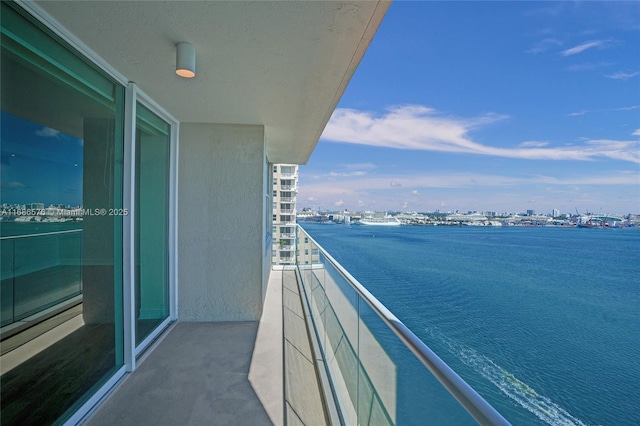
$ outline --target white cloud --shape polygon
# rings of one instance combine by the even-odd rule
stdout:
[[[577,176],[560,179],[554,177],[544,176],[539,176],[535,178],[535,182],[540,183],[563,186],[565,185],[586,186],[615,185],[636,185],[640,184],[640,177],[635,173],[620,172],[615,174],[596,176]]]
[[[354,164],[348,164],[347,163],[346,168],[350,170],[369,170],[377,168],[378,167],[374,164],[370,163],[358,163]]]
[[[591,110],[584,110],[576,112],[569,113],[568,116],[580,116],[585,115],[589,113],[608,112],[624,111],[628,111],[637,109],[639,105],[633,105],[633,106],[614,108],[603,109]]]
[[[348,208],[359,209],[400,209],[403,202],[407,201],[405,187],[411,187],[423,193],[428,192],[438,198],[412,197],[410,201],[411,209],[428,211],[437,208],[443,199],[442,207],[468,209],[487,209],[503,211],[512,211],[529,197],[536,196],[545,196],[549,208],[567,208],[582,204],[575,200],[576,195],[585,191],[595,195],[594,202],[609,204],[617,211],[637,211],[637,200],[637,189],[640,185],[640,177],[636,170],[631,168],[607,173],[596,173],[589,171],[562,176],[550,174],[512,176],[492,174],[452,173],[444,175],[437,172],[418,172],[408,175],[369,176],[345,181],[340,188],[320,182],[300,185],[300,194],[313,195],[316,200],[313,204],[338,209]],[[388,186],[390,180],[403,184],[405,188],[393,188]],[[609,195],[611,200],[604,201]]]
[[[538,54],[546,51],[553,47],[562,45],[562,41],[554,38],[546,38],[536,43],[531,49],[526,51],[526,53]]]
[[[352,172],[330,172],[329,175],[331,177],[342,177],[361,176],[366,175],[367,173],[363,171],[354,171]]]
[[[536,160],[591,160],[601,157],[620,159],[640,163],[640,155],[637,142],[622,141],[618,144],[593,144],[586,150],[584,145],[573,145],[558,147],[524,146],[509,148],[495,147],[474,142],[469,136],[470,131],[506,118],[504,115],[490,114],[474,118],[465,119],[439,116],[434,109],[417,105],[409,105],[389,109],[383,115],[376,115],[370,112],[342,108],[336,109],[321,138],[326,141],[357,144],[398,149],[477,154],[500,157]]]
[[[549,143],[545,141],[526,141],[521,143],[517,146],[524,148],[529,147],[543,147],[549,145]]]
[[[418,190],[413,190],[412,193],[412,195],[417,196],[421,195],[420,194]]]
[[[58,138],[61,133],[61,132],[51,128],[47,127],[43,127],[43,128],[35,132],[38,136],[42,137],[51,138]]]
[[[417,173],[408,175],[367,177],[350,180],[346,180],[340,188],[321,182],[317,182],[300,185],[300,191],[307,194],[313,194],[315,199],[340,199],[335,205],[340,207],[345,201],[345,195],[392,193],[400,195],[402,190],[398,187],[389,187],[389,180],[392,179],[402,186],[418,188],[414,192],[426,189],[496,188],[503,187],[503,188],[528,186],[541,184],[557,186],[574,185],[580,186],[607,185],[640,185],[640,177],[636,171],[620,171],[597,175],[592,173],[581,175],[576,175],[559,178],[555,176],[537,175],[520,176],[516,177],[503,175],[466,173],[434,174]],[[353,200],[358,200],[358,205],[363,205],[362,200],[359,196]]]
[[[605,75],[606,78],[621,80],[626,80],[637,76],[640,75],[640,72],[616,72],[616,73]]]
[[[350,164],[342,165],[343,170],[339,171],[331,171],[328,176],[331,178],[343,177],[347,177],[362,176],[367,175],[369,170],[375,169],[377,166],[371,163],[358,163],[354,164]]]
[[[563,56],[571,56],[582,52],[589,49],[597,47],[604,47],[608,42],[604,40],[595,40],[591,41],[572,47],[561,52]]]
[[[638,129],[637,129],[631,134],[635,136],[640,136],[640,128]]]
[[[391,181],[389,185],[391,187],[397,188],[398,187],[402,187],[402,184],[396,181]]]
[[[434,109],[418,105],[407,105],[388,109],[384,115],[377,116],[369,112],[340,108],[336,109],[322,136],[323,140],[338,142],[342,142],[400,149],[431,150],[449,152],[472,152],[479,146],[466,138],[466,134],[472,129],[504,119],[506,115],[488,114],[477,118],[463,119],[439,116]]]
[[[638,163],[640,164],[640,143],[637,141],[623,141],[604,139],[599,139],[595,140],[590,140],[586,141],[586,150],[592,152],[596,155],[603,155],[609,158]]]
[[[575,64],[568,67],[567,70],[572,71],[588,71],[609,66],[611,65],[611,63],[605,62],[599,62],[597,63],[591,63]]]

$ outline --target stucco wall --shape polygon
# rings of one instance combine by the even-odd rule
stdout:
[[[227,321],[258,320],[262,310],[263,253],[264,235],[263,222],[265,145],[263,126],[206,124],[202,123],[180,123],[178,235],[179,254],[178,261],[178,316],[181,321]]]

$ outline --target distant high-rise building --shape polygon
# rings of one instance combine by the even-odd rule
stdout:
[[[560,211],[557,209],[553,209],[552,212],[552,217],[555,218],[559,217],[560,215]]]
[[[273,265],[296,265],[296,200],[298,176],[298,166],[291,164],[273,164],[273,257],[272,261]]]
[[[529,209],[526,211],[526,215],[529,216],[535,216],[535,210],[531,209]]]

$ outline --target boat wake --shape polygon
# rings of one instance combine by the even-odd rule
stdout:
[[[587,426],[584,422],[572,415],[549,398],[541,395],[528,385],[517,378],[511,373],[495,363],[491,359],[471,348],[458,343],[442,335],[437,336],[432,330],[427,330],[435,337],[445,343],[449,351],[467,365],[471,367],[494,385],[504,394],[547,424],[555,426]]]

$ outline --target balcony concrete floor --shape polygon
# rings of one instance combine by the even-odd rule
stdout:
[[[249,368],[258,326],[256,322],[236,322],[232,323],[178,323],[139,367],[110,397],[86,424],[91,425],[239,425],[269,425],[273,424],[248,379]]]
[[[288,337],[283,331],[283,299],[283,283],[290,288],[292,271],[272,271],[266,297],[263,315],[260,322],[196,323],[177,323],[156,345],[141,362],[135,372],[129,374],[110,396],[84,423],[90,426],[135,425],[285,425],[284,406],[290,418],[292,411],[299,413],[290,419],[289,424],[326,424],[313,364],[285,361],[282,347],[289,347],[292,342],[301,347],[309,344],[307,335],[297,333]],[[305,383],[306,392],[297,392],[295,404],[285,400],[284,384],[286,376],[286,383]]]

